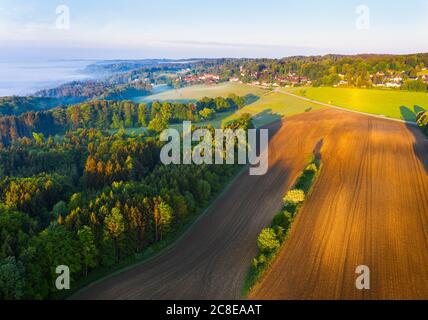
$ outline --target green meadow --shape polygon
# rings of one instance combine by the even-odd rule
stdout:
[[[274,91],[268,91],[263,94],[258,100],[246,106],[227,119],[230,120],[238,117],[243,113],[248,113],[252,115],[254,124],[259,127],[270,123],[281,118],[315,110],[327,108],[318,104],[306,101]]]
[[[326,108],[316,103],[306,101],[282,93],[245,84],[233,83],[222,83],[214,85],[199,85],[170,90],[157,94],[136,99],[135,102],[164,101],[170,101],[183,102],[196,101],[204,97],[226,97],[232,93],[241,96],[251,95],[252,97],[248,105],[235,113],[231,112],[217,114],[213,121],[198,124],[202,125],[210,123],[218,129],[223,122],[232,120],[245,113],[251,114],[257,127],[263,126],[281,118],[305,112]],[[317,88],[311,87],[295,88],[280,89],[314,100],[353,110],[409,121],[415,121],[417,112],[428,110],[428,93],[393,90],[321,87]],[[136,129],[127,129],[131,131]]]
[[[244,84],[234,83],[222,83],[215,85],[199,85],[187,87],[179,89],[166,91],[159,94],[149,96],[136,99],[137,102],[160,101],[177,101],[184,102],[195,101],[205,97],[216,97],[220,96],[225,97],[232,93],[241,96],[252,95],[249,104],[235,113],[224,113],[218,114],[214,120],[210,122],[214,127],[220,127],[222,122],[233,120],[244,113],[249,113],[253,116],[255,124],[258,128],[281,118],[313,110],[326,108],[317,104],[305,101],[270,90]]]
[[[428,75],[428,69],[426,70],[425,70],[418,72],[418,76]]]
[[[175,89],[168,90],[158,94],[138,98],[133,100],[136,102],[165,101],[169,101],[186,102],[199,100],[205,97],[227,97],[229,94],[234,93],[239,96],[244,96],[251,94],[258,96],[262,94],[265,90],[247,85],[236,83],[230,83],[227,82],[213,85],[198,85]]]
[[[417,113],[424,110],[428,110],[428,93],[420,92],[414,92],[395,90],[360,89],[354,88],[311,87],[303,88],[290,88],[286,90],[295,94],[311,99],[341,107],[353,110],[409,121],[415,121]]]

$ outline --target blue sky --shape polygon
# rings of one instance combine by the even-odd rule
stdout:
[[[207,57],[280,57],[299,54],[352,53],[395,53],[428,52],[428,0],[327,0],[323,1],[317,0],[265,0],[261,1],[243,0],[125,0],[121,1],[103,0],[0,0],[0,59],[33,57],[37,59],[41,57],[52,59],[87,58],[164,58]],[[64,3],[70,9],[70,28],[66,30],[56,28],[56,7]],[[358,29],[355,24],[359,16],[355,10],[360,5],[365,5],[370,11],[370,28]]]

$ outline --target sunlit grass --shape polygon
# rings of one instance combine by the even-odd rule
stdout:
[[[423,110],[428,110],[428,93],[420,92],[413,92],[397,90],[358,89],[356,88],[337,88],[327,87],[315,88],[309,87],[307,88],[293,88],[283,89],[305,97],[311,99],[353,110],[399,119],[410,121],[415,121],[417,113]]]
[[[254,118],[254,122],[257,128],[277,120],[285,116],[289,116],[313,110],[324,108],[320,105],[308,102],[276,92],[250,85],[235,83],[223,83],[215,85],[197,85],[174,90],[167,91],[162,93],[144,98],[147,101],[178,101],[183,102],[196,101],[204,97],[216,97],[220,96],[225,97],[232,93],[240,96],[253,95],[258,98],[247,106],[235,113],[229,113],[226,118],[224,114],[217,115],[212,125],[220,128],[221,122],[233,120],[237,118],[244,113],[250,113]]]

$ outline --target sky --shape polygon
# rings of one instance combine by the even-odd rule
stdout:
[[[428,52],[428,0],[257,0],[68,0],[0,0],[0,59],[130,59],[153,58],[252,57],[277,58],[294,55],[309,55],[333,53],[347,54],[362,53],[405,53]]]

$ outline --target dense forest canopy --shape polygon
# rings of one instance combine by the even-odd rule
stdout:
[[[156,134],[149,136],[132,134],[128,135],[120,131],[115,134],[92,128],[69,131],[60,139],[46,138],[36,133],[32,138],[19,139],[11,146],[0,151],[0,299],[41,299],[51,297],[55,294],[55,267],[64,264],[70,267],[73,282],[85,277],[90,271],[101,267],[108,268],[123,260],[139,254],[181,228],[194,216],[201,212],[237,171],[240,167],[227,165],[212,165],[164,166],[159,159],[161,143]],[[250,118],[245,116],[230,124],[233,128],[240,127],[247,128],[252,127]],[[214,127],[208,127],[213,135]]]
[[[61,98],[63,99],[44,97],[35,97],[29,96],[25,97],[19,96],[11,96],[9,97],[0,97],[0,116],[15,115],[19,115],[26,112],[33,111],[38,111],[51,109],[58,106],[63,105],[68,105],[78,103],[82,100],[78,98],[67,98],[69,99]]]

